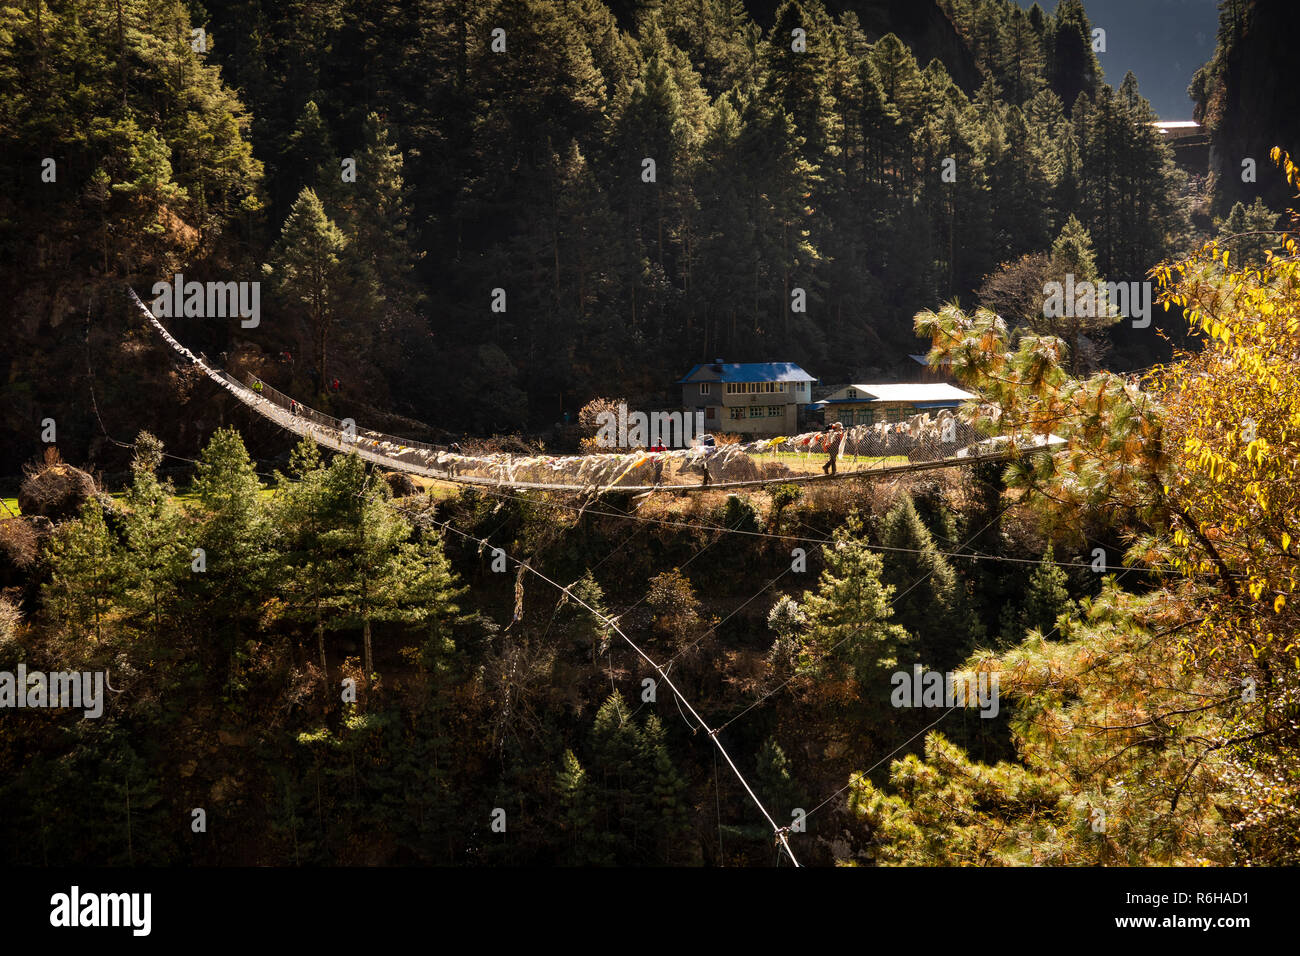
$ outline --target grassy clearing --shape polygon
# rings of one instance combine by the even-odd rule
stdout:
[[[752,456],[755,462],[761,464],[766,461],[775,461],[794,471],[804,473],[820,472],[827,461],[825,452],[779,452]],[[879,468],[907,464],[908,460],[906,456],[873,456],[840,454],[837,465],[840,470],[853,469]]]
[[[453,497],[458,493],[460,486],[455,483],[413,475],[412,479],[426,494],[435,499],[440,500]]]

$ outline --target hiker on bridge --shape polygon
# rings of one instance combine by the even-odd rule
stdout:
[[[654,484],[657,486],[661,484],[662,480],[664,465],[664,455],[667,451],[667,447],[663,443],[661,439],[657,439],[655,444],[648,449],[653,464],[654,476]]]
[[[837,421],[827,426],[823,435],[822,442],[823,448],[828,452],[828,459],[823,468],[824,474],[836,475],[836,464],[838,455],[844,439],[844,432],[842,424]]]
[[[708,463],[708,457],[716,448],[716,440],[712,434],[704,434],[699,439],[698,444],[700,451],[700,465],[703,476],[701,487],[708,487],[711,483],[711,476]]]

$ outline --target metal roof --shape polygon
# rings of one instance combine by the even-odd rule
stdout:
[[[715,371],[715,363],[703,363],[695,365],[677,384],[686,384],[697,382],[743,383],[770,382],[813,382],[817,380],[796,364],[785,362],[769,362],[765,363],[718,363],[721,372]],[[700,376],[701,371],[707,374]]]
[[[976,399],[975,395],[945,383],[908,383],[906,384],[853,384],[843,387],[855,389],[864,396],[856,401],[927,403],[959,402]],[[831,401],[852,401],[855,399],[831,399]]]

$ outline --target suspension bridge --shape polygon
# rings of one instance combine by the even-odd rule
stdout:
[[[986,437],[945,410],[934,418],[922,414],[906,421],[847,429],[840,449],[845,465],[837,474],[800,473],[788,459],[821,460],[814,445],[817,433],[716,447],[565,456],[491,454],[465,455],[450,446],[433,445],[362,428],[349,419],[341,420],[299,402],[249,373],[242,381],[181,345],[131,289],[129,294],[143,316],[174,352],[255,413],[292,433],[342,453],[352,453],[388,469],[463,485],[573,492],[589,497],[610,490],[644,493],[661,491],[682,492],[752,488],[777,484],[823,482],[870,478],[1009,459],[1032,452],[1049,452],[1065,440],[1051,435]],[[652,659],[612,620],[584,603],[573,591],[522,560],[513,557],[521,575],[528,570],[601,618],[654,670],[707,735],[770,826],[775,843],[796,867],[800,865],[787,838],[791,827],[779,825],[745,779],[721,739],[721,731],[780,689],[780,685],[716,728],[712,728],[673,683],[664,667]],[[843,793],[847,786],[813,808],[815,813]],[[466,533],[441,522],[439,526],[467,538]]]
[[[131,288],[130,297],[150,325],[176,354],[251,410],[288,431],[343,454],[352,453],[387,469],[457,484],[593,494],[614,490],[636,493],[755,489],[777,484],[805,484],[869,478],[878,479],[901,474],[1008,459],[1064,445],[1064,439],[1050,435],[987,437],[944,409],[933,419],[924,413],[900,422],[853,426],[845,430],[836,473],[808,472],[808,465],[825,460],[817,432],[713,447],[571,455],[466,454],[451,446],[430,444],[362,428],[350,419],[336,419],[285,394],[248,372],[242,381],[193,352],[177,341]]]

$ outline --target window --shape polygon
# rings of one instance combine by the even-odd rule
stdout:
[[[710,383],[704,382],[699,384],[699,395],[710,395]]]
[[[767,407],[767,417],[772,418],[783,417],[784,413],[784,406],[774,405]]]
[[[900,406],[894,406],[887,410],[888,422],[893,423],[898,423],[904,420],[906,410]]]
[[[859,396],[855,388],[849,388],[846,392],[846,397],[850,399],[855,399]]]
[[[745,419],[745,407],[741,406],[737,406],[729,408],[729,416],[732,421]]]
[[[875,409],[867,408],[859,411],[860,424],[873,425],[875,424]]]
[[[787,383],[781,382],[769,381],[765,382],[731,383],[725,385],[726,394],[782,394],[788,391]],[[795,386],[802,390],[803,385]]]

